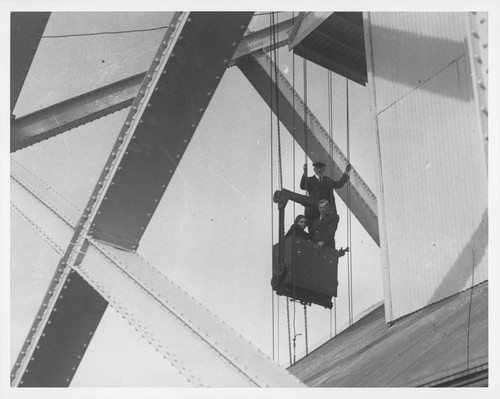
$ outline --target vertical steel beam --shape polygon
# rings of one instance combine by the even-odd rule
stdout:
[[[293,89],[289,81],[280,72],[278,82],[276,82],[273,73],[274,65],[264,52],[256,52],[243,58],[236,64],[264,100],[276,114],[276,105],[279,101],[279,118],[297,142],[303,149],[308,151],[308,156],[313,159],[319,156],[323,159],[327,159],[327,171],[333,166],[333,179],[339,180],[348,162],[344,155],[331,139],[325,130]],[[351,177],[348,183],[341,189],[336,190],[341,199],[347,204],[347,190],[350,190],[350,209],[374,241],[379,245],[379,236],[377,212],[377,202],[376,197],[358,173],[353,168],[350,173]],[[276,87],[278,91],[278,98],[276,98]],[[308,116],[304,117],[304,108]],[[330,154],[330,146],[334,148]],[[270,80],[273,86],[270,90]],[[307,147],[305,144],[307,134]]]
[[[48,12],[11,12],[11,103],[10,108],[12,113],[35,55],[42,35],[50,15]]]
[[[151,80],[150,84],[144,91],[142,101],[132,106],[132,113],[125,123],[130,139],[126,144],[123,155],[91,226],[90,234],[97,239],[126,250],[135,250],[193,135],[253,15],[247,12],[193,12],[189,17],[164,64],[160,65],[160,55],[156,56],[159,63],[147,75]]]

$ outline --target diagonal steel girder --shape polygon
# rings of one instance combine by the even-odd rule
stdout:
[[[56,304],[65,287],[68,287],[68,279],[73,270],[73,267],[81,262],[88,247],[87,235],[90,223],[96,213],[96,202],[98,198],[102,201],[104,181],[111,171],[107,165],[85,209],[75,217],[73,208],[67,206],[64,210],[64,217],[58,212],[58,217],[63,217],[65,224],[72,227],[67,239],[66,250],[61,250],[62,255],[51,283],[48,288],[46,295],[25,341],[12,371],[11,380],[11,386],[29,386],[30,382],[45,386],[50,383],[59,386],[68,386],[79,364],[81,357],[75,359],[72,355],[75,351],[69,351],[61,353],[57,352],[48,357],[37,358],[32,355],[41,348],[43,353],[49,353],[42,349],[47,342],[43,339],[51,327],[52,331],[63,332],[58,339],[67,342],[67,347],[80,348],[88,343],[71,334],[63,334],[68,330],[63,322],[52,327],[52,320],[55,312],[60,311]],[[157,67],[160,60],[168,59],[172,48],[188,18],[188,14],[174,13],[173,17],[158,50],[157,54],[149,71],[156,76],[159,72]],[[28,186],[37,188],[31,193],[36,197],[46,197],[48,201],[54,201],[53,190],[38,186],[32,181]],[[74,364],[71,373],[66,372],[60,376],[60,369],[55,365],[61,360],[56,356],[62,356],[65,363],[67,359]],[[142,95],[134,100],[138,105],[149,87],[149,80],[143,80],[141,87]],[[30,375],[43,375],[47,373],[52,375],[50,381],[34,379]],[[97,301],[99,294],[90,288],[86,293],[93,296],[93,300]],[[79,292],[72,290],[65,293],[66,298],[77,296]],[[92,325],[88,323],[84,329],[91,332],[97,328],[97,324]],[[18,182],[29,180],[30,173],[17,178]],[[115,160],[118,151],[114,149],[109,159]],[[72,320],[69,313],[65,318],[56,320]],[[22,175],[22,168],[18,166],[17,171],[18,175]],[[123,130],[118,141],[123,142]],[[61,228],[57,230],[61,233],[65,230]]]
[[[64,200],[54,189],[43,182],[21,164],[14,160],[11,164],[11,208],[54,249],[61,259],[51,279],[47,290],[41,302],[39,309],[12,369],[11,382],[13,386],[26,387],[56,387],[69,385],[101,319],[108,304],[106,300],[89,285],[82,277],[66,266],[64,259],[64,248],[70,244],[71,238],[81,212]]]
[[[70,283],[69,276],[84,260],[89,244],[88,237],[91,229],[101,225],[98,220],[103,204],[110,198],[120,202],[123,193],[110,190],[118,181],[117,187],[128,185],[137,188],[138,183],[147,183],[141,192],[144,197],[128,201],[127,205],[136,210],[133,216],[139,215],[139,223],[126,225],[125,232],[140,236],[166,187],[171,175],[202,115],[253,13],[175,13],[159,49],[135,99],[128,117],[86,207],[78,221],[66,250],[59,263],[56,274],[26,340],[12,373],[12,385],[19,386],[26,382],[44,383],[47,379],[31,379],[28,374],[40,375],[57,373],[59,369],[53,365],[61,359],[50,358],[50,351],[44,350],[47,341],[42,338],[54,330],[69,347],[87,344],[65,333],[65,322],[51,323],[70,319],[55,317],[55,313],[62,310],[57,305],[63,290],[70,288],[62,297],[75,298],[78,294]],[[120,208],[118,213],[113,205],[104,223],[118,224],[132,210]],[[70,359],[74,365],[71,372],[53,379],[60,386],[68,386],[80,360]],[[98,236],[102,234],[120,239],[124,238],[111,229],[92,230]],[[132,179],[122,181],[115,179],[116,173],[124,168],[126,173],[121,175]],[[96,329],[95,319],[80,328],[83,330]],[[149,214],[142,213],[144,204],[151,210]],[[41,359],[33,356],[35,352],[45,354]],[[166,174],[167,180],[157,185],[158,179],[164,179]],[[94,299],[98,302],[98,293],[94,292]],[[166,173],[165,166],[169,167],[170,173]],[[176,151],[175,157],[168,151]],[[170,119],[164,120],[165,112]],[[64,357],[71,353],[58,354]],[[71,306],[62,307],[68,311]],[[121,247],[122,242],[114,243]],[[138,240],[131,243],[136,246]]]
[[[47,23],[50,16],[50,12],[11,12],[11,57],[10,61],[11,75],[11,104],[10,106],[11,114],[14,109],[28,73]]]
[[[30,360],[27,369],[19,383],[21,387],[40,386],[63,386],[69,383],[88,345],[104,309],[109,304],[132,326],[193,386],[278,387],[299,387],[303,385],[285,369],[280,367],[196,300],[136,254],[120,250],[88,239],[86,254],[77,267],[71,268],[63,289],[55,302],[50,322],[40,333],[41,337],[36,348],[29,354]],[[13,163],[11,177],[13,183],[12,208],[59,253],[71,236],[71,232],[78,220],[76,208],[19,163]],[[61,278],[56,271],[55,279]],[[49,301],[45,297],[44,306]]]
[[[130,106],[139,90],[146,72],[138,74],[64,101],[15,119],[11,123],[11,152],[17,151],[75,128]],[[276,44],[272,43],[270,32],[268,28],[246,34],[239,44],[228,65],[234,65],[239,58],[259,49],[267,50],[286,45],[288,41],[288,34],[293,25],[293,20],[289,19],[276,24],[275,28],[276,34]]]
[[[327,170],[333,170],[333,180],[339,180],[347,164],[347,159],[306,105],[283,74],[279,73],[278,83],[274,75],[274,64],[264,51],[259,51],[240,59],[237,65],[249,81],[265,101],[278,116],[280,120],[298,143],[311,159],[319,158],[327,160]],[[379,235],[376,197],[354,168],[350,172],[351,177],[346,185],[340,189],[336,189],[337,193],[344,202],[349,205],[352,212],[375,242],[379,245]],[[278,92],[278,98],[276,98],[276,88]],[[272,91],[269,85],[272,81]],[[277,111],[277,105],[279,109],[279,115]]]
[[[11,153],[19,150],[100,118],[130,106],[136,95],[146,74],[144,72],[67,100],[15,119],[11,123]]]
[[[163,59],[157,55],[158,63],[147,75],[151,80],[147,88],[140,91],[109,158],[99,180],[101,184],[109,183],[89,230],[91,236],[114,246],[131,251],[136,250],[141,238],[165,191],[236,49],[254,13],[232,12],[192,12],[189,17],[178,39]],[[96,197],[101,187],[97,186],[92,197]]]

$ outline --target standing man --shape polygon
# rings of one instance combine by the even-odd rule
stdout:
[[[307,177],[307,164],[304,164],[304,173],[300,182],[300,188],[307,191],[310,197],[319,201],[324,199],[329,202],[331,209],[331,213],[337,220],[335,227],[335,231],[338,224],[339,218],[336,207],[333,189],[343,187],[349,178],[349,172],[351,168],[351,164],[348,164],[340,180],[336,181],[324,175],[326,164],[320,160],[313,163],[315,175],[311,177]],[[307,221],[307,226],[310,228],[314,220],[316,220],[320,215],[318,208],[306,206],[305,209],[305,214]]]

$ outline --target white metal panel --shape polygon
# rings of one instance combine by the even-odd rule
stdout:
[[[10,218],[12,233],[10,239],[11,260],[10,277],[10,340],[11,347],[10,354],[10,368],[14,366],[16,358],[20,352],[32,323],[36,316],[57,265],[62,249],[57,243],[49,241],[46,236],[45,226],[37,226],[31,223],[24,212],[13,204]],[[36,261],[33,261],[34,255],[36,253]]]
[[[276,365],[266,356],[186,293],[137,255],[93,242],[82,263],[76,270],[127,320],[183,375],[195,386],[230,386],[234,387],[255,386],[275,386],[290,387],[303,386],[300,382],[286,370]]]
[[[388,286],[386,286],[386,318],[396,319],[419,309],[487,279],[487,183],[486,164],[482,136],[478,131],[472,91],[463,17],[455,13],[376,13],[370,15],[374,73],[374,83],[380,154],[381,183],[384,193],[379,198],[379,206],[384,207],[382,223],[386,232],[387,246],[382,248],[385,253]]]
[[[374,55],[373,66],[376,78],[375,83],[377,94],[377,108],[379,112],[421,85],[455,60],[467,53],[467,46],[464,40],[464,18],[462,13],[371,13],[371,37]],[[452,87],[440,85],[436,82],[432,85],[428,85],[427,89],[438,94],[451,96],[455,95]]]

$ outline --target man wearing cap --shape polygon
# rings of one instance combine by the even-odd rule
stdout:
[[[339,218],[336,207],[333,189],[343,187],[349,178],[349,172],[351,168],[351,164],[348,164],[342,177],[337,182],[324,175],[326,164],[321,161],[315,161],[313,164],[315,175],[310,177],[307,176],[307,164],[304,164],[304,173],[301,179],[300,188],[307,191],[309,196],[314,199],[319,201],[324,199],[329,202],[331,209],[331,214],[336,218],[337,222],[335,226],[335,231],[338,224]],[[306,206],[304,211],[309,229],[311,228],[313,221],[321,216],[317,207],[312,207]]]

